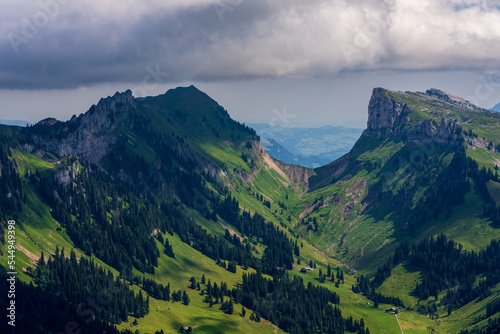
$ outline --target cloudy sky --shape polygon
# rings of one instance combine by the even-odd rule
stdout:
[[[282,125],[343,125],[363,128],[366,123],[366,110],[372,88],[378,86],[399,90],[423,91],[429,88],[439,88],[488,108],[500,102],[500,1],[496,0],[149,0],[38,0],[2,0],[0,22],[0,119],[21,119],[33,122],[51,116],[64,120],[85,111],[101,97],[131,88],[135,96],[158,95],[173,87],[193,84],[213,97],[238,120],[268,122],[278,119]]]

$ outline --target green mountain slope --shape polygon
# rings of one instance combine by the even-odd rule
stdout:
[[[398,92],[375,88],[369,106],[368,127],[349,154],[330,164],[315,170],[316,175],[309,180],[310,190],[297,205],[297,212],[301,210],[294,230],[329,255],[340,259],[359,269],[370,272],[385,265],[400,243],[413,244],[442,233],[460,243],[464,250],[478,252],[485,249],[491,241],[500,239],[496,200],[498,176],[496,172],[499,154],[498,145],[500,138],[498,114],[472,105],[464,100],[434,89],[424,93]],[[413,290],[425,275],[419,268],[410,270],[398,267],[377,292],[401,298],[407,306],[417,302]],[[444,324],[438,332],[457,332],[468,325],[480,326],[476,319],[484,319],[485,306],[496,299],[494,290],[490,299],[460,322],[453,316],[440,321]],[[461,313],[468,314],[467,305],[457,304]],[[432,305],[432,299],[420,301],[427,305]],[[438,313],[445,313],[445,309],[438,308]]]
[[[368,128],[347,155],[328,165],[315,170],[316,174],[309,181],[310,191],[296,206],[301,211],[294,229],[327,253],[354,264],[357,268],[374,269],[390,254],[398,243],[404,241],[413,242],[424,236],[441,232],[454,234],[466,245],[475,250],[498,236],[499,229],[491,227],[491,220],[471,210],[465,212],[459,209],[466,198],[470,199],[477,186],[474,175],[478,171],[472,167],[466,172],[468,162],[464,155],[476,161],[479,169],[483,167],[494,170],[500,153],[496,146],[500,141],[498,113],[480,109],[463,100],[436,90],[430,90],[425,93],[395,92],[376,88],[369,104]],[[480,211],[490,203],[489,197],[474,196],[473,206]],[[460,221],[467,222],[457,236],[455,223]],[[476,231],[484,231],[478,240]]]
[[[49,118],[27,128],[0,126],[0,190],[1,201],[0,220],[16,220],[16,266],[19,280],[36,284],[29,294],[63,299],[66,306],[60,313],[86,330],[84,318],[78,315],[78,302],[99,297],[79,286],[66,290],[63,284],[72,276],[59,276],[58,268],[76,268],[85,273],[86,261],[66,263],[55,255],[64,247],[67,255],[75,248],[75,259],[88,258],[106,271],[87,279],[97,285],[104,276],[118,278],[116,285],[136,296],[126,306],[110,298],[89,326],[110,326],[105,332],[129,331],[146,333],[176,331],[182,326],[192,326],[199,333],[229,332],[264,333],[284,331],[294,333],[325,332],[352,332],[393,333],[406,332],[427,332],[438,323],[410,308],[397,317],[382,310],[395,304],[387,299],[374,308],[372,296],[354,291],[361,273],[372,273],[386,263],[403,242],[412,244],[443,232],[468,250],[481,251],[498,236],[496,203],[499,180],[495,173],[500,137],[496,136],[497,116],[435,89],[424,93],[395,92],[376,88],[370,102],[368,128],[347,155],[316,170],[285,164],[265,154],[254,130],[231,119],[227,111],[194,86],[171,90],[157,97],[134,98],[129,90],[104,99],[81,115],[63,123]],[[402,266],[377,291],[403,299],[405,305],[418,301],[409,288],[398,290],[396,286],[407,278],[416,285],[421,279],[418,268],[412,271]],[[8,269],[9,253],[8,230],[3,229],[1,267]],[[63,326],[47,313],[34,322],[47,331],[48,326]],[[459,311],[483,315],[484,308]],[[468,320],[448,328],[464,328],[472,322]],[[38,261],[43,252],[46,261]]]
[[[42,307],[62,298],[67,304],[62,312],[40,312],[39,317],[19,311],[19,321],[31,316],[32,321],[21,327],[20,332],[36,331],[31,324],[43,331],[64,329],[64,322],[53,320],[57,314],[62,321],[73,321],[81,331],[93,331],[90,326],[110,326],[105,332],[136,330],[143,332],[168,331],[185,325],[196,327],[196,332],[280,332],[276,325],[293,332],[312,326],[309,320],[299,325],[293,320],[284,320],[284,313],[256,305],[250,296],[253,288],[241,294],[242,274],[262,273],[282,276],[288,268],[291,273],[299,254],[293,231],[287,229],[283,220],[284,214],[277,210],[283,197],[295,198],[306,191],[306,182],[312,171],[279,163],[263,152],[253,130],[232,120],[222,107],[194,87],[176,89],[157,97],[134,99],[129,91],[103,99],[86,113],[65,122],[47,119],[27,128],[2,127],[2,201],[2,221],[16,220],[16,258],[9,251],[9,230],[2,229],[4,242],[1,262],[5,273],[9,260],[15,259],[19,282],[34,282],[36,287],[20,286],[20,291],[30,291],[19,297],[40,296],[32,305]],[[57,254],[62,249],[74,249],[76,259],[92,258],[91,266],[98,265],[130,288],[141,308],[125,309],[116,301],[98,303],[94,311],[86,309],[85,298],[101,298],[89,287],[76,286],[68,291],[63,287],[72,276],[72,271],[63,274],[56,269],[66,266],[79,267],[78,263],[64,264]],[[326,270],[327,262],[335,266],[335,261],[328,261],[305,241],[300,256],[303,262],[313,261]],[[314,303],[328,311],[330,319],[342,319],[339,311],[333,312],[333,303]],[[93,312],[96,321],[88,323],[78,307],[83,307],[83,313]],[[190,289],[190,279],[199,282],[199,289]],[[335,322],[339,332],[345,331],[342,322]],[[161,287],[150,290],[151,279]],[[317,290],[303,285],[302,293]],[[84,282],[98,279],[78,277]],[[243,305],[247,311],[245,316],[240,315]],[[331,282],[326,289],[335,290]],[[293,274],[300,276],[298,267]],[[39,260],[44,253],[46,261]],[[275,302],[269,294],[269,303]]]

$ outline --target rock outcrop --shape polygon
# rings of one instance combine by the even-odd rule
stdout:
[[[411,109],[407,107],[405,103],[396,100],[390,97],[387,93],[387,91],[381,88],[374,88],[368,107],[368,120],[367,129],[371,133],[375,133],[379,136],[392,134],[396,128],[410,124],[410,120],[408,116],[412,111]]]
[[[481,108],[460,97],[454,96],[443,91],[438,89],[433,88],[426,91],[426,94],[431,97],[433,97],[437,99],[462,109],[473,110],[479,111],[480,110],[485,110]]]
[[[43,147],[46,151],[53,152],[61,156],[65,156],[75,154],[92,163],[99,163],[102,157],[108,153],[109,147],[117,141],[117,137],[113,134],[113,130],[127,118],[129,112],[136,109],[134,98],[131,91],[129,90],[123,93],[117,93],[114,96],[101,99],[98,104],[91,107],[87,113],[83,114],[78,117],[74,116],[68,122],[61,122],[52,118],[43,120],[38,123],[30,129],[31,135],[35,142]]]
[[[385,138],[396,135],[404,135],[408,140],[418,142],[425,142],[434,141],[440,143],[455,144],[460,141],[459,131],[459,126],[447,119],[441,117],[440,124],[429,118],[422,119],[422,113],[416,117],[412,117],[411,113],[417,113],[405,103],[392,97],[390,93],[391,91],[380,88],[375,88],[369,103],[367,129],[363,134],[372,137],[381,138]],[[464,100],[459,98],[452,98],[451,95],[447,94],[449,100],[458,103],[469,103]],[[397,94],[405,94],[398,91]]]

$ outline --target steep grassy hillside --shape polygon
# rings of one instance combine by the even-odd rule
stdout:
[[[99,319],[114,314],[118,329],[153,333],[158,330],[175,331],[181,326],[191,326],[199,333],[231,332],[258,333],[280,333],[277,319],[266,319],[256,310],[246,307],[246,316],[241,315],[243,301],[231,291],[239,291],[243,273],[265,272],[283,275],[283,256],[304,262],[324,263],[324,256],[306,241],[298,239],[287,223],[292,213],[285,207],[307,192],[307,178],[314,172],[303,168],[288,167],[271,158],[261,150],[254,131],[232,120],[219,105],[194,87],[171,90],[162,96],[136,100],[127,92],[103,99],[87,113],[66,122],[47,119],[32,127],[23,129],[3,127],[1,133],[10,139],[2,140],[1,186],[9,193],[20,193],[12,205],[2,202],[6,209],[2,219],[16,219],[16,265],[19,281],[35,284],[40,294],[47,293],[70,299],[49,274],[40,270],[39,259],[43,252],[47,262],[57,251],[74,249],[76,258],[89,257],[115,277],[123,277],[137,296],[149,296],[149,313],[144,309],[128,314],[128,320],[117,321],[112,309],[104,313],[96,309]],[[199,290],[190,288],[192,277],[200,284],[203,275],[212,285],[227,286],[225,302],[232,301],[234,312],[221,311],[222,301],[215,298],[213,307],[207,300],[208,282],[201,283]],[[143,277],[169,287],[172,299],[175,291],[187,292],[189,302],[156,299],[144,286]],[[7,233],[2,233],[3,242],[0,264],[7,269],[8,255]],[[86,318],[77,316],[74,321],[80,327],[85,326]],[[292,245],[300,243],[300,254],[294,257]],[[68,302],[65,310],[70,310],[78,305]],[[331,266],[337,266],[337,261],[330,259]],[[353,313],[354,318],[359,321],[359,314]],[[163,244],[168,238],[169,246]],[[122,311],[120,318],[126,318]]]
[[[381,265],[401,241],[414,242],[428,236],[443,232],[455,238],[471,249],[486,245],[492,239],[500,237],[499,229],[493,227],[488,217],[482,215],[483,208],[489,204],[489,198],[476,192],[477,178],[472,177],[472,171],[460,172],[455,166],[461,164],[465,169],[466,159],[453,157],[464,148],[467,156],[477,162],[479,169],[484,168],[494,170],[500,155],[497,146],[500,142],[500,119],[497,113],[481,109],[461,99],[437,90],[430,90],[425,93],[397,92],[375,88],[369,107],[368,128],[354,146],[350,153],[333,163],[315,170],[316,175],[310,179],[310,191],[302,196],[296,204],[293,226],[295,231],[327,253],[355,266],[359,269],[372,270]],[[494,184],[492,180],[487,188],[492,190]]]

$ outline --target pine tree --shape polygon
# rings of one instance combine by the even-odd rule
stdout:
[[[184,291],[182,296],[182,300],[183,304],[187,306],[188,304],[189,306],[190,301],[189,297],[186,292],[187,291]]]
[[[196,280],[194,276],[192,277],[191,277],[189,281],[190,281],[190,288],[192,289],[196,289]]]
[[[40,260],[39,258],[38,265],[43,265],[45,264],[44,253],[42,249]]]

